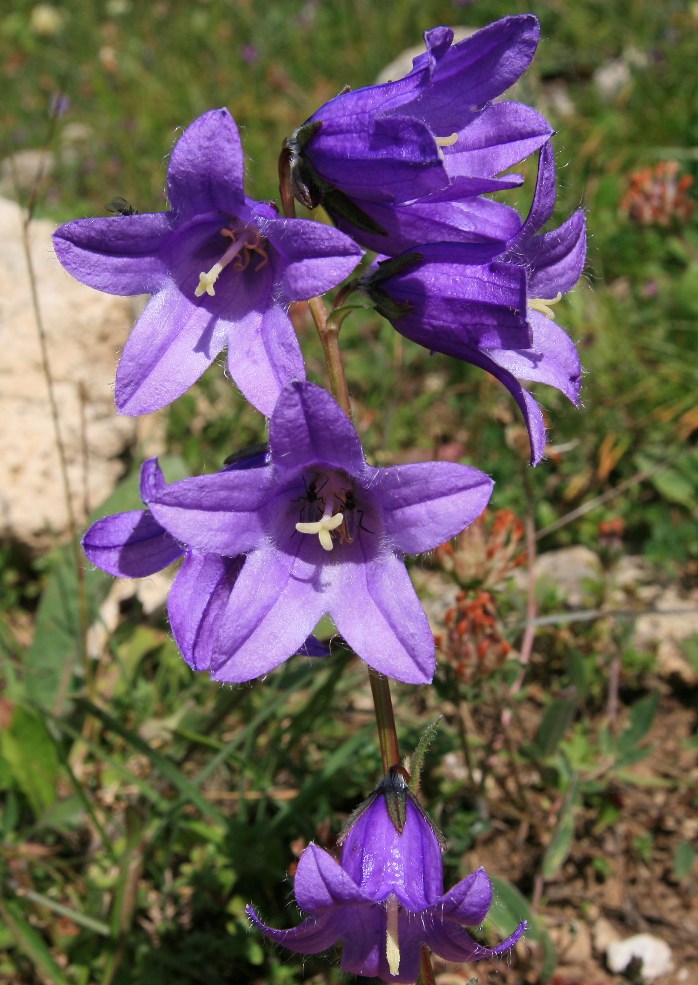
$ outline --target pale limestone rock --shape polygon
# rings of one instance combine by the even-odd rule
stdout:
[[[136,439],[137,420],[116,415],[113,396],[113,384],[119,353],[134,323],[132,301],[106,295],[81,285],[63,270],[54,254],[51,239],[53,223],[37,219],[31,223],[30,240],[49,359],[67,462],[71,498],[79,526],[85,523],[87,509],[94,508],[108,496],[124,471],[119,457]],[[3,482],[0,486],[0,537],[19,541],[34,548],[44,546],[69,526],[37,326],[32,304],[27,265],[22,243],[22,213],[15,203],[0,199],[0,421],[0,459],[3,463]]]
[[[535,569],[536,578],[555,586],[564,598],[566,603],[573,608],[581,608],[588,605],[594,594],[593,587],[601,578],[603,573],[599,559],[593,551],[581,545],[577,545],[541,554],[536,558]],[[519,572],[519,578],[525,580],[525,575]]]
[[[642,650],[657,649],[657,658],[660,672],[665,677],[676,676],[689,686],[695,686],[698,681],[698,677],[683,652],[681,644],[698,633],[698,592],[692,592],[687,596],[681,595],[676,587],[668,586],[654,603],[654,611],[637,619],[633,639],[633,645]]]

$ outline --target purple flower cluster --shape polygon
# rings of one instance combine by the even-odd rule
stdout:
[[[500,98],[531,64],[540,34],[535,16],[505,17],[457,44],[446,26],[425,32],[426,50],[402,79],[341,93],[320,107],[285,143],[281,159],[286,213],[291,194],[310,209],[322,204],[335,226],[279,214],[273,202],[254,201],[244,193],[244,154],[235,122],[225,108],[208,111],[186,129],[172,150],[167,174],[167,211],[140,214],[127,207],[108,217],[69,221],[54,233],[56,256],[68,271],[88,286],[117,295],[151,295],[121,355],[116,378],[116,405],[121,414],[140,415],[164,408],[193,385],[225,348],[229,375],[247,400],[269,420],[269,442],[260,453],[240,456],[219,472],[168,484],[154,459],[142,465],[141,493],[145,508],[104,518],[88,529],[82,545],[91,562],[119,577],[143,577],[181,561],[167,601],[172,632],[187,664],[221,682],[245,682],[264,675],[295,654],[323,657],[329,649],[312,635],[322,616],[329,615],[346,644],[378,674],[416,685],[431,682],[435,665],[434,637],[405,567],[404,556],[431,551],[475,521],[489,503],[493,482],[476,468],[444,461],[379,468],[367,462],[330,354],[325,349],[338,402],[306,378],[303,356],[290,315],[290,305],[341,287],[370,249],[376,256],[335,299],[360,290],[400,334],[428,349],[481,367],[506,386],[525,415],[534,465],[545,455],[546,432],[542,409],[522,382],[549,384],[577,405],[582,371],[574,343],[556,321],[554,306],[580,278],[586,254],[585,219],[580,210],[556,228],[545,230],[556,205],[552,128],[534,108]],[[294,895],[308,917],[295,930],[272,930],[249,908],[251,919],[272,939],[297,953],[314,954],[342,942],[342,969],[396,983],[414,983],[426,948],[448,960],[473,961],[503,953],[517,943],[524,926],[493,950],[477,943],[463,927],[481,924],[491,904],[492,886],[480,869],[445,893],[439,835],[405,784],[392,772],[355,817],[344,839],[340,862],[313,844],[299,862]],[[489,195],[518,187],[524,179],[509,170],[535,153],[539,171],[528,217]]]

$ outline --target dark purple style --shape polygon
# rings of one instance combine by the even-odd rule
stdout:
[[[323,615],[329,612],[340,634],[360,657],[377,670],[407,683],[426,683],[433,677],[435,650],[431,629],[402,561],[403,554],[428,552],[466,527],[480,515],[490,498],[493,482],[477,469],[444,461],[379,468],[368,466],[355,428],[328,393],[309,383],[299,381],[286,385],[271,419],[269,463],[165,484],[154,461],[144,467],[143,497],[149,510],[103,519],[89,530],[84,542],[87,555],[104,570],[131,577],[151,573],[183,553],[186,559],[170,594],[169,610],[173,631],[187,661],[197,669],[208,669],[215,680],[240,682],[264,675],[299,650]]]
[[[492,885],[484,869],[478,869],[445,893],[441,843],[430,821],[414,797],[407,791],[394,790],[399,777],[388,777],[350,826],[342,845],[341,862],[313,843],[301,855],[294,881],[294,893],[298,906],[309,916],[294,929],[278,930],[263,924],[251,906],[246,909],[253,922],[273,941],[298,954],[317,954],[342,941],[343,947],[341,967],[345,973],[379,977],[383,982],[412,984],[418,979],[422,947],[426,946],[446,961],[475,962],[503,954],[514,946],[525,930],[523,922],[514,933],[494,949],[478,944],[464,928],[482,923],[492,903]],[[397,826],[387,798],[402,796],[404,814]]]
[[[498,379],[511,391],[526,419],[531,445],[531,462],[536,465],[544,455],[546,437],[544,418],[536,399],[521,385],[520,380],[550,385],[561,391],[575,406],[578,402],[581,383],[581,366],[575,344],[553,319],[553,307],[574,285],[582,273],[586,252],[585,214],[579,209],[559,229],[538,233],[552,215],[555,202],[555,168],[552,148],[548,143],[541,150],[537,184],[529,216],[503,254],[491,261],[490,248],[466,243],[434,243],[416,246],[400,256],[377,264],[360,282],[379,310],[401,334],[435,352],[443,353],[482,367]]]
[[[426,241],[417,231],[429,215],[416,205],[391,213],[391,208],[429,200],[439,214],[445,212],[437,195],[459,202],[498,188],[510,188],[521,180],[516,176],[494,177],[538,149],[552,134],[551,126],[534,109],[517,102],[492,102],[528,68],[538,44],[539,24],[533,15],[505,17],[455,45],[450,28],[438,27],[425,33],[426,53],[415,59],[411,73],[397,81],[341,93],[319,109],[289,140],[294,194],[309,208],[322,203],[334,220],[358,241],[385,255],[401,251],[409,240]],[[483,216],[476,229],[487,237],[487,226]],[[456,220],[448,223],[455,230]]]
[[[152,294],[125,347],[117,372],[116,401],[119,412],[136,416],[162,408],[187,390],[227,345],[229,374],[247,399],[269,417],[285,382],[306,375],[301,352],[288,312],[290,302],[317,296],[336,286],[352,271],[362,253],[345,234],[317,222],[279,217],[272,204],[252,200],[244,194],[244,158],[236,125],[226,108],[204,113],[184,133],[172,151],[167,180],[170,211],[77,220],[61,226],[54,235],[56,253],[63,266],[81,282],[108,293],[124,295]]]

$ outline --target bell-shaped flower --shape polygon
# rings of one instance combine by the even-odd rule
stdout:
[[[489,246],[464,243],[435,243],[417,246],[400,256],[376,264],[359,282],[376,306],[401,334],[435,352],[443,353],[484,368],[508,387],[524,415],[530,436],[532,465],[538,463],[544,454],[546,435],[544,418],[536,399],[520,384],[521,380],[553,386],[577,406],[581,383],[581,365],[575,344],[553,319],[553,305],[574,286],[582,272],[586,254],[585,214],[579,209],[559,228],[539,234],[552,214],[555,202],[555,172],[552,148],[548,142],[541,150],[537,183],[529,215],[503,253],[492,261]]]
[[[285,382],[305,375],[303,360],[288,311],[290,303],[324,293],[341,282],[354,268],[362,252],[345,234],[317,222],[280,217],[270,203],[253,201],[244,194],[244,158],[236,124],[225,108],[207,112],[190,125],[173,148],[166,185],[171,210],[159,213],[123,214],[72,221],[60,227],[53,236],[56,253],[63,266],[81,282],[108,293],[124,295],[152,294],[123,351],[116,378],[116,405],[121,413],[134,415],[152,412],[170,403],[189,388],[227,345],[229,374],[248,400],[268,417]]]
[[[517,179],[494,177],[538,149],[552,134],[551,126],[534,109],[517,102],[491,102],[520,77],[532,60],[539,38],[539,24],[533,15],[505,17],[455,45],[451,28],[437,27],[425,33],[426,53],[415,59],[410,73],[400,80],[343,92],[325,104],[288,140],[294,195],[310,208],[322,203],[335,222],[375,250],[375,234],[384,237],[377,251],[388,255],[398,251],[395,226],[403,241],[410,233],[403,225],[415,221],[410,209],[391,218],[385,209],[427,199],[451,186],[450,197],[455,201],[515,184]],[[435,241],[435,237],[419,237],[417,241]]]
[[[90,527],[83,539],[83,548],[88,558],[101,569],[115,576],[133,578],[148,577],[182,558],[183,562],[175,578],[168,597],[168,614],[174,638],[186,662],[195,670],[209,670],[214,642],[217,638],[220,619],[245,560],[243,556],[229,557],[192,551],[178,543],[155,519],[149,509],[130,511],[102,518]],[[156,459],[144,462],[141,471],[141,497],[147,506],[152,496],[167,486]],[[330,651],[311,635],[299,648],[299,652],[309,656],[324,656]],[[264,454],[245,457],[228,466],[230,470],[254,468],[264,464]]]
[[[476,469],[447,461],[376,468],[367,464],[354,426],[328,393],[310,383],[296,380],[285,387],[270,420],[268,464],[249,470],[230,471],[179,481],[150,495],[147,504],[157,523],[192,555],[215,555],[220,559],[246,557],[217,620],[210,665],[214,680],[245,682],[268,672],[297,651],[325,613],[331,616],[339,632],[358,655],[378,671],[411,684],[431,681],[436,650],[430,626],[405,569],[403,555],[431,550],[469,525],[481,514],[491,496],[492,480]],[[173,614],[170,600],[171,618],[185,620],[189,613]]]
[[[492,885],[484,869],[480,868],[444,893],[442,844],[431,822],[398,774],[388,776],[350,825],[343,838],[340,862],[312,842],[302,853],[293,882],[297,904],[308,916],[297,928],[279,931],[264,924],[251,906],[246,909],[253,922],[274,942],[298,954],[316,954],[342,942],[342,971],[350,974],[378,977],[382,982],[413,984],[419,976],[422,949],[426,947],[449,962],[475,962],[503,954],[514,946],[526,928],[523,922],[513,934],[493,949],[476,942],[464,928],[482,923],[492,903]]]

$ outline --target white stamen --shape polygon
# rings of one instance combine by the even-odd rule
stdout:
[[[234,241],[219,260],[212,266],[208,272],[201,272],[199,276],[199,283],[194,292],[196,297],[199,297],[206,293],[210,296],[215,296],[215,292],[214,285],[222,271],[247,244],[244,235]],[[220,234],[231,236],[230,230],[223,229]]]
[[[528,308],[539,311],[552,320],[554,317],[554,313],[551,306],[555,305],[561,300],[562,296],[561,292],[558,292],[554,299],[532,299],[528,301]]]
[[[386,900],[386,958],[391,975],[398,975],[400,962],[400,953],[398,935],[398,915],[399,905],[397,897],[392,893]]]
[[[333,516],[325,515],[319,521],[311,522],[296,522],[296,529],[299,533],[308,534],[317,534],[324,550],[331,551],[333,547],[333,541],[331,536],[331,532],[338,528],[343,522],[344,518],[343,513],[338,513]]]
[[[452,146],[458,142],[459,135],[456,131],[449,136],[443,137],[435,137],[435,141],[438,147],[448,147]]]

